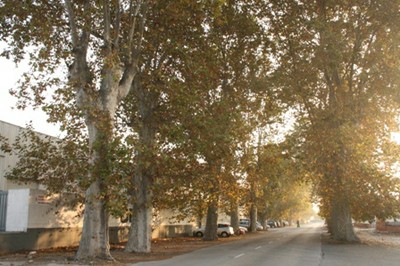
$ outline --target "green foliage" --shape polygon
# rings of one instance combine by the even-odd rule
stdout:
[[[157,62],[145,52],[144,70],[141,79],[141,84],[149,94],[156,94],[157,101],[153,102],[152,122],[160,133],[157,138],[159,150],[157,175],[155,185],[155,205],[160,206],[176,207],[184,213],[202,216],[208,203],[218,198],[223,199],[222,206],[229,200],[240,196],[238,184],[238,151],[251,130],[244,115],[258,100],[251,101],[256,94],[261,95],[261,82],[257,83],[265,73],[265,54],[259,53],[265,46],[262,27],[258,24],[255,15],[249,9],[250,3],[238,1],[227,3],[205,3],[192,4],[177,2],[167,4],[161,3],[152,10],[157,16],[150,16],[153,25],[162,25],[161,21],[168,19],[168,26],[172,23],[175,27],[160,29],[156,27],[146,35],[150,54],[160,54]],[[181,14],[194,9],[194,14],[188,22]],[[140,109],[136,96],[129,104],[131,108]],[[168,8],[182,9],[176,17],[172,16]],[[142,116],[137,112],[132,118],[139,122]],[[171,196],[165,200],[164,193]],[[165,40],[158,36],[166,36]],[[238,9],[241,4],[243,9]]]
[[[10,147],[9,152],[18,158],[18,163],[12,170],[5,175],[6,178],[20,183],[35,183],[44,185],[48,190],[49,193],[68,193],[75,197],[62,198],[65,200],[73,200],[65,203],[74,205],[82,202],[84,195],[84,191],[87,186],[85,182],[88,169],[87,158],[87,149],[80,147],[74,142],[66,140],[62,141],[58,139],[36,133],[32,128],[26,128],[17,138],[14,143],[7,142]]]

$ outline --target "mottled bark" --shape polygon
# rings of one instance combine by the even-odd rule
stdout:
[[[236,233],[239,228],[239,211],[238,204],[235,202],[234,201],[231,205],[230,216],[230,223]]]
[[[250,218],[250,223],[249,232],[256,232],[257,230],[257,224],[256,226],[257,218],[256,195],[256,187],[257,187],[254,180],[252,180],[250,184]]]
[[[83,260],[94,257],[108,259],[112,259],[109,249],[109,239],[108,224],[109,216],[106,205],[107,203],[107,185],[106,180],[110,172],[109,161],[109,144],[112,138],[113,118],[115,113],[117,102],[116,100],[109,101],[109,94],[103,92],[103,97],[100,97],[100,101],[96,102],[92,105],[93,109],[87,112],[86,117],[86,124],[88,128],[89,136],[89,146],[91,155],[90,162],[91,167],[89,171],[89,179],[90,185],[86,192],[85,199],[85,205],[83,225],[83,229],[79,248],[76,255],[76,259]],[[98,112],[102,119],[97,120],[92,117],[91,112]],[[82,104],[87,103],[89,98],[83,96]],[[108,87],[108,91],[114,91],[117,87],[112,88]]]
[[[139,138],[139,146],[137,150],[137,168],[132,179],[132,185],[133,189],[131,195],[133,210],[133,215],[127,244],[125,248],[125,252],[134,252],[149,253],[151,250],[151,241],[152,233],[151,229],[152,215],[152,183],[154,179],[155,166],[154,161],[154,150],[156,139],[155,140],[157,125],[154,116],[155,109],[158,103],[159,97],[159,93],[148,90],[141,85],[139,77],[134,82],[135,91],[138,102],[140,119]]]
[[[206,228],[203,240],[210,241],[216,240],[218,239],[217,232],[218,211],[218,206],[217,201],[212,201],[209,205],[207,210],[206,227]]]
[[[351,215],[351,211],[349,199],[352,192],[349,188],[348,184],[349,180],[346,176],[343,166],[345,165],[346,156],[345,147],[342,145],[338,145],[338,148],[332,156],[332,160],[331,165],[334,166],[331,171],[330,179],[330,183],[332,187],[330,197],[330,208],[329,223],[328,223],[330,232],[333,239],[343,241],[353,242],[359,240],[354,231]],[[333,123],[334,127],[335,123]]]
[[[151,200],[152,196],[151,189],[151,182],[148,176],[144,174],[142,170],[139,168],[134,178],[135,188],[134,199],[133,204],[133,212],[131,224],[127,244],[125,248],[125,252],[134,252],[149,253],[151,250],[151,235],[152,207]]]
[[[256,203],[252,203],[250,209],[250,226],[249,231],[252,232],[256,232],[257,230],[257,208],[255,204]]]
[[[347,199],[345,194],[339,192],[332,198],[333,202],[332,206],[330,224],[329,222],[330,232],[333,239],[341,241],[354,242],[359,240],[354,231],[351,215],[350,207]]]
[[[79,260],[83,260],[95,257],[105,259],[112,259],[109,248],[109,237],[108,222],[109,216],[103,200],[95,199],[100,196],[102,190],[100,181],[97,180],[91,184],[86,192],[86,196],[83,228],[82,235],[76,257]]]

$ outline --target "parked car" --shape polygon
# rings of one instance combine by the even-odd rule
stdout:
[[[248,219],[240,219],[239,222],[239,226],[244,227],[248,229],[250,228],[250,220]],[[258,222],[256,224],[256,229],[259,230],[263,230],[263,226]]]
[[[239,222],[239,226],[249,229],[250,227],[250,220],[248,219],[240,219]]]
[[[228,237],[234,235],[234,232],[233,227],[232,227],[228,224],[223,223],[219,223],[218,225],[217,223],[217,235],[221,237]],[[202,228],[195,228],[193,231],[193,236],[198,237],[204,237],[205,227],[200,227]]]
[[[239,226],[239,227],[236,232],[237,235],[242,235],[247,233],[248,231],[249,230],[245,227]]]
[[[256,224],[256,228],[259,232],[260,231],[264,229],[262,225],[257,221]]]
[[[278,226],[278,222],[277,222],[274,220],[269,220],[267,223],[270,228],[277,228]]]

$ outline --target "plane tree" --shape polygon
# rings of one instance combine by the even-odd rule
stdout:
[[[263,29],[258,20],[254,1],[229,1],[216,6],[206,25],[207,30],[205,40],[208,47],[202,53],[207,55],[206,69],[208,70],[206,79],[197,84],[202,93],[198,107],[190,117],[188,131],[196,154],[204,161],[207,171],[207,178],[204,182],[207,186],[208,203],[205,239],[210,240],[215,239],[218,216],[217,211],[224,194],[229,194],[230,186],[235,186],[238,177],[235,172],[237,168],[237,151],[243,139],[247,138],[249,129],[245,122],[246,118],[243,114],[252,102],[249,102],[251,91],[256,80],[261,79],[268,67],[268,62],[265,51],[266,45],[263,33]]]
[[[131,138],[135,138],[135,172],[131,179],[129,191],[132,210],[132,219],[129,239],[125,251],[144,252],[150,252],[151,234],[152,207],[163,205],[161,196],[153,198],[154,194],[162,193],[157,185],[157,179],[162,179],[166,172],[170,172],[167,167],[175,168],[170,163],[163,148],[170,145],[169,131],[175,131],[176,112],[181,112],[182,105],[178,105],[171,99],[182,97],[182,90],[178,88],[182,82],[182,71],[197,58],[191,56],[191,50],[197,48],[204,33],[203,23],[206,17],[207,3],[201,2],[175,1],[156,1],[149,4],[147,27],[144,33],[143,48],[141,55],[141,62],[139,66],[139,73],[133,84],[132,92],[121,107],[121,112],[119,116],[122,122],[122,127],[130,127]],[[180,182],[176,182],[177,187]]]
[[[203,29],[201,25],[205,16],[205,3],[190,3],[186,1],[163,1],[148,3],[148,17],[146,29],[142,29],[143,25],[139,25],[142,45],[140,55],[138,47],[134,47],[138,67],[134,78],[129,89],[130,93],[116,111],[117,119],[111,123],[116,123],[109,137],[107,160],[108,170],[103,172],[105,184],[103,193],[108,212],[119,215],[125,214],[128,206],[132,206],[130,215],[133,219],[126,251],[150,252],[151,235],[152,183],[157,176],[156,171],[161,162],[157,155],[158,143],[161,137],[156,138],[160,128],[167,128],[169,120],[174,121],[169,115],[171,107],[168,100],[170,94],[176,94],[175,87],[170,85],[179,80],[179,68],[186,67],[189,47],[193,47]],[[17,178],[21,181],[39,181],[47,186],[50,192],[59,193],[69,181],[77,186],[75,192],[87,188],[87,180],[75,172],[85,173],[85,168],[71,167],[62,167],[51,162],[66,162],[59,157],[69,157],[63,150],[64,143],[70,141],[81,154],[80,160],[90,159],[87,144],[87,135],[84,128],[83,112],[76,104],[75,90],[67,88],[54,95],[55,102],[49,104],[43,103],[43,107],[50,115],[51,121],[61,123],[62,127],[67,133],[67,137],[53,145],[40,140],[32,133],[29,137],[34,146],[15,147],[22,156],[27,155],[32,161],[21,161],[13,173],[13,178]],[[71,180],[57,179],[50,179],[56,168]],[[40,161],[42,167],[29,167]],[[72,155],[69,162],[75,162]],[[143,18],[138,12],[138,20]],[[51,183],[59,185],[53,188]],[[30,169],[37,171],[26,172]],[[132,32],[134,38],[137,33]],[[100,38],[96,34],[94,38]],[[23,100],[28,100],[26,96]]]
[[[285,123],[283,114],[287,111],[287,107],[281,99],[282,95],[282,91],[274,86],[270,82],[270,76],[266,75],[252,84],[251,90],[247,99],[248,105],[242,115],[246,118],[246,125],[248,129],[246,137],[241,140],[240,146],[241,150],[240,162],[240,172],[245,191],[242,196],[241,202],[246,206],[246,211],[250,219],[250,231],[257,231],[256,223],[259,219],[258,217],[259,199],[267,183],[267,166],[264,161],[266,154],[266,147],[278,142],[276,136],[284,137],[285,132],[280,132],[275,129],[283,127]],[[271,156],[276,156],[275,152],[271,149]]]
[[[131,89],[133,80],[137,74],[146,11],[147,1],[67,1],[2,1],[0,6],[1,24],[0,36],[9,46],[2,52],[2,56],[13,58],[16,63],[26,57],[31,67],[29,72],[25,73],[15,94],[20,96],[20,108],[27,104],[46,109],[52,122],[60,122],[63,127],[67,118],[81,120],[86,127],[88,143],[88,167],[84,181],[87,185],[85,197],[85,206],[83,228],[80,245],[75,258],[81,260],[97,257],[110,259],[108,230],[107,181],[112,169],[109,158],[114,127],[114,116],[118,105],[126,96]]]
[[[380,208],[386,211],[391,210],[391,203],[395,202],[396,189],[393,177],[382,172],[382,148],[387,142],[390,131],[396,128],[395,119],[397,108],[399,77],[399,3],[395,1],[335,1],[319,0],[307,4],[302,1],[272,1],[268,13],[271,39],[276,40],[276,62],[275,81],[276,86],[285,88],[292,97],[287,98],[298,111],[299,133],[298,141],[303,143],[305,164],[309,169],[319,197],[323,216],[327,219],[329,231],[334,239],[352,241],[357,240],[352,225],[352,217],[362,217],[361,213],[368,213],[370,208],[364,208],[363,199],[374,199],[369,203],[379,203]]]
[[[178,166],[186,168],[186,174],[181,168],[171,167],[177,171],[176,176],[168,169],[164,169],[157,186],[169,189],[169,193],[176,193],[171,200],[177,199],[175,206],[181,210],[189,210],[183,205],[193,203],[198,214],[203,215],[203,205],[201,201],[208,203],[209,216],[206,237],[211,240],[215,238],[217,220],[216,211],[222,199],[220,195],[226,193],[233,198],[235,193],[230,193],[238,178],[235,174],[238,160],[236,150],[241,139],[245,138],[246,127],[243,114],[244,106],[248,106],[249,88],[257,77],[265,68],[266,62],[260,53],[263,46],[262,31],[252,12],[251,1],[229,1],[225,3],[214,2],[206,7],[204,20],[202,22],[202,35],[197,35],[196,42],[191,43],[184,47],[185,54],[174,67],[177,78],[170,78],[168,83],[172,93],[165,93],[168,104],[168,112],[164,112],[164,117],[170,118],[161,131],[166,141],[160,153],[173,157]],[[174,206],[171,201],[170,206]]]

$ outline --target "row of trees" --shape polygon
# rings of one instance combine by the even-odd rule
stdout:
[[[310,5],[295,3],[283,4],[276,0],[270,7],[271,34],[279,41],[277,59],[276,84],[290,93],[293,104],[300,107],[297,132],[299,143],[302,147],[308,170],[312,175],[317,195],[321,198],[322,215],[327,218],[329,230],[335,239],[352,241],[356,239],[352,225],[352,218],[369,220],[376,216],[383,218],[393,213],[393,208],[399,201],[399,182],[382,168],[390,169],[391,163],[387,159],[394,155],[384,148],[390,146],[390,131],[398,128],[397,122],[399,81],[399,1],[335,1],[319,0]]]
[[[76,191],[78,200],[85,203],[83,231],[77,259],[96,257],[111,258],[108,243],[108,218],[110,214],[121,215],[131,206],[133,218],[126,250],[130,252],[149,252],[151,247],[151,221],[153,208],[177,208],[183,215],[207,216],[205,240],[216,239],[217,211],[222,205],[232,216],[232,224],[237,226],[237,208],[245,202],[254,227],[258,214],[264,221],[268,216],[293,217],[303,210],[309,184],[313,185],[315,197],[321,205],[321,214],[327,219],[330,231],[335,239],[355,240],[350,218],[365,219],[375,216],[385,218],[398,212],[399,185],[387,170],[397,156],[389,141],[389,134],[396,126],[399,55],[399,1],[338,1],[318,0],[314,2],[238,0],[216,1],[127,1],[60,1],[40,0],[19,2],[3,0],[0,4],[1,23],[0,36],[9,46],[1,55],[12,58],[17,63],[27,57],[33,70],[24,75],[14,93],[20,98],[20,108],[30,104],[47,111],[50,122],[59,123],[65,134],[61,141],[45,140],[26,134],[14,147],[22,157],[19,164],[8,177],[22,181],[38,181],[46,184],[50,192]],[[295,115],[297,121],[291,136],[281,143],[274,143],[272,126],[281,121],[287,111]],[[22,145],[24,137],[34,140],[30,146]]]

